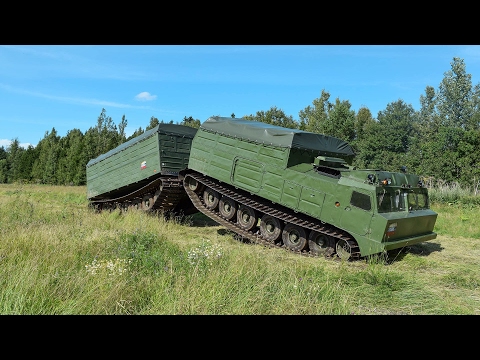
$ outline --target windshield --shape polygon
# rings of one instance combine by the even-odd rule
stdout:
[[[378,212],[381,213],[390,212],[419,210],[424,209],[428,209],[428,197],[426,189],[383,189],[377,193],[378,207]]]

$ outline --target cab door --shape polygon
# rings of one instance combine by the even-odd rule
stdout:
[[[373,202],[372,195],[365,191],[358,189],[354,189],[351,194],[350,200],[348,204],[339,204],[342,210],[341,221],[340,219],[341,228],[349,232],[368,237],[371,232],[371,223],[373,215]]]

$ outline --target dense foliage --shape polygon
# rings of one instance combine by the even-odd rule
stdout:
[[[374,118],[368,108],[364,106],[357,112],[351,109],[350,101],[337,99],[331,103],[329,93],[323,89],[319,97],[299,113],[299,120],[295,119],[275,106],[266,111],[259,111],[255,114],[243,115],[244,118],[281,126],[331,135],[347,141],[352,145],[357,154],[354,165],[363,168],[380,168],[395,172],[402,166],[407,166],[408,172],[416,173],[425,177],[429,185],[444,184],[458,184],[471,188],[476,195],[480,185],[480,83],[473,86],[463,59],[455,57],[451,63],[451,70],[444,73],[444,77],[437,90],[430,86],[425,87],[425,93],[420,96],[420,111],[415,111],[413,107],[400,99],[389,104]],[[30,146],[24,150],[17,137],[6,149],[0,146],[0,183],[23,182],[56,185],[86,185],[86,165],[88,161],[139,135],[163,122],[152,116],[145,130],[140,127],[127,138],[125,134],[127,120],[124,114],[118,127],[103,108],[95,125],[83,133],[78,129],[70,130],[65,137],[58,136],[55,128],[46,132],[44,137],[36,147]],[[181,124],[199,128],[200,120],[185,116]]]

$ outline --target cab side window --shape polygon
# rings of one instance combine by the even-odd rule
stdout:
[[[370,211],[372,207],[371,205],[371,201],[370,196],[353,190],[350,202],[351,205],[362,209],[368,211]]]

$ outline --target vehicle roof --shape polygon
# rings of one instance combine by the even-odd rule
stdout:
[[[351,146],[345,141],[331,136],[277,126],[261,122],[253,121],[242,118],[232,118],[215,116],[209,118],[201,124],[200,129],[220,133],[227,136],[236,137],[250,141],[280,147],[296,148],[324,152],[333,153],[345,156],[354,156],[355,154]]]
[[[156,133],[165,134],[172,134],[184,137],[193,138],[196,133],[198,129],[178,124],[160,123],[155,127],[132,139],[103,154],[100,155],[96,158],[90,160],[87,164],[88,167],[106,158],[139,142],[143,140],[148,138]]]

